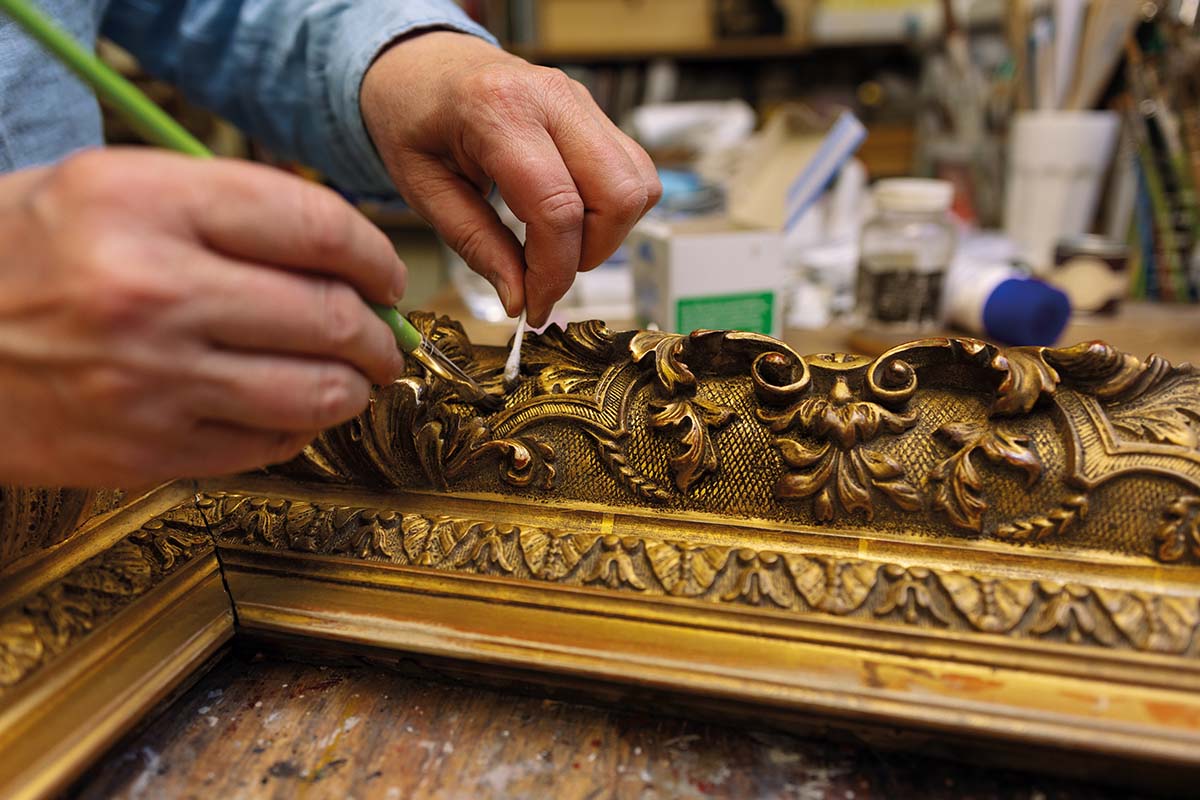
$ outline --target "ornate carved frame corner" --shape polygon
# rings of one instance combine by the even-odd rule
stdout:
[[[905,344],[874,360],[842,355],[801,356],[780,342],[752,334],[625,332],[586,322],[532,337],[525,344],[524,374],[500,413],[482,414],[418,371],[379,392],[362,417],[325,434],[295,462],[265,474],[207,483],[199,497],[182,485],[169,486],[82,526],[77,534],[0,574],[0,578],[0,776],[0,793],[44,794],[66,781],[235,632],[557,674],[580,684],[624,684],[853,730],[903,729],[912,743],[972,741],[1024,766],[1106,765],[1168,784],[1200,765],[1200,370],[1126,355],[1102,344],[1004,350],[970,339],[934,339]],[[469,373],[499,393],[504,353],[472,346],[456,323],[415,314],[413,320]],[[56,714],[66,702],[87,726],[66,724]]]

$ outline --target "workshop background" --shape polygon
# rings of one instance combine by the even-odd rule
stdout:
[[[1156,352],[1176,362],[1200,360],[1200,40],[1195,31],[1200,1],[1187,0],[470,0],[462,5],[513,53],[563,70],[587,87],[603,110],[652,154],[663,178],[664,199],[611,260],[581,279],[555,310],[553,321],[603,318],[613,327],[735,327],[774,333],[802,352],[880,352],[905,339],[954,331],[1007,344],[1064,344],[1099,338],[1141,356]],[[1086,798],[1128,796],[1085,784],[959,765],[723,724],[529,698],[529,688],[499,690],[393,674],[363,663],[317,667],[245,651],[212,672],[75,789],[83,797],[201,796],[206,777],[196,764],[237,764],[246,796],[499,797]],[[514,332],[493,293],[403,202],[355,196],[356,204],[392,238],[411,273],[405,305],[456,316],[478,343],[503,345]],[[262,160],[322,180],[302,165],[287,164],[142,73],[128,55],[105,43],[101,53],[219,154]],[[136,135],[109,117],[109,141],[135,143]],[[365,767],[372,752],[389,765],[386,779]],[[519,233],[521,225],[495,196],[498,211]]]
[[[623,248],[598,270],[583,276],[557,308],[554,321],[601,318],[613,325],[681,329],[694,317],[776,334],[804,352],[844,349],[873,355],[904,339],[953,329],[1006,344],[1054,344],[1102,337],[1128,351],[1184,361],[1200,358],[1200,316],[1193,313],[1200,283],[1197,249],[1200,115],[1200,44],[1193,33],[1198,5],[1191,0],[642,0],[476,0],[463,5],[509,49],[534,62],[562,69],[588,88],[602,109],[653,154],[665,185],[665,199]],[[431,308],[461,318],[477,342],[503,345],[513,333],[489,284],[471,272],[402,201],[356,196],[359,207],[392,237],[411,270],[407,308]],[[129,56],[106,44],[103,55],[137,81],[219,153],[275,162],[273,155],[142,74]],[[921,209],[929,226],[949,225],[949,250],[923,239],[895,245],[888,228],[895,203]],[[943,215],[935,185],[895,185],[905,178],[937,179],[951,195]],[[109,140],[135,142],[134,134],[110,118]],[[882,227],[885,253],[861,248]],[[521,228],[496,196],[502,218]],[[302,165],[281,165],[320,180]],[[1012,292],[987,295],[1002,283]]]

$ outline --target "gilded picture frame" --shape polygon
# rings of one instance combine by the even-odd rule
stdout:
[[[465,370],[505,402],[500,412],[477,410],[414,365],[406,378],[380,390],[363,416],[324,434],[295,461],[270,471],[198,484],[180,481],[131,500],[74,492],[9,490],[0,499],[5,561],[0,586],[0,795],[43,797],[58,791],[236,636],[458,661],[472,668],[540,673],[580,686],[622,686],[766,719],[961,755],[966,747],[1008,763],[1182,786],[1200,765],[1200,371],[1153,357],[1143,360],[1095,342],[1067,348],[1000,348],[971,339],[930,339],[904,344],[874,360],[838,354],[803,356],[769,337],[730,332],[615,332],[593,321],[528,336],[518,385],[503,387],[503,351],[473,347],[456,322],[417,313],[411,319]]]

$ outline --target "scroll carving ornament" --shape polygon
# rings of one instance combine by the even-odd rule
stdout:
[[[1200,495],[1200,374],[1190,365],[1172,366],[1156,356],[1143,361],[1098,342],[1058,349],[1037,347],[1001,349],[972,339],[928,339],[905,344],[874,360],[844,355],[802,357],[783,343],[755,334],[706,330],[684,335],[648,331],[617,333],[595,321],[528,336],[521,382],[498,414],[482,415],[415,368],[409,376],[378,392],[369,411],[351,424],[327,433],[285,472],[307,478],[387,487],[479,491],[733,516],[753,516],[803,525],[876,528],[956,538],[988,538],[1023,544],[1064,542],[1103,549],[1111,544],[1092,539],[1088,522],[1115,510],[1096,506],[1106,490],[1128,499],[1169,490],[1174,499],[1146,512],[1123,550],[1168,561],[1200,560],[1195,498]],[[473,348],[456,322],[415,314],[414,321],[483,384],[500,393],[502,352]]]

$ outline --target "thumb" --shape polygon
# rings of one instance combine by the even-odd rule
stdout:
[[[403,176],[402,196],[421,216],[431,223],[439,234],[466,262],[471,269],[485,278],[495,287],[508,315],[515,318],[523,308],[525,303],[524,281],[525,266],[522,246],[514,233],[501,222],[495,210],[471,183],[451,170],[437,157],[415,154],[397,169]]]

